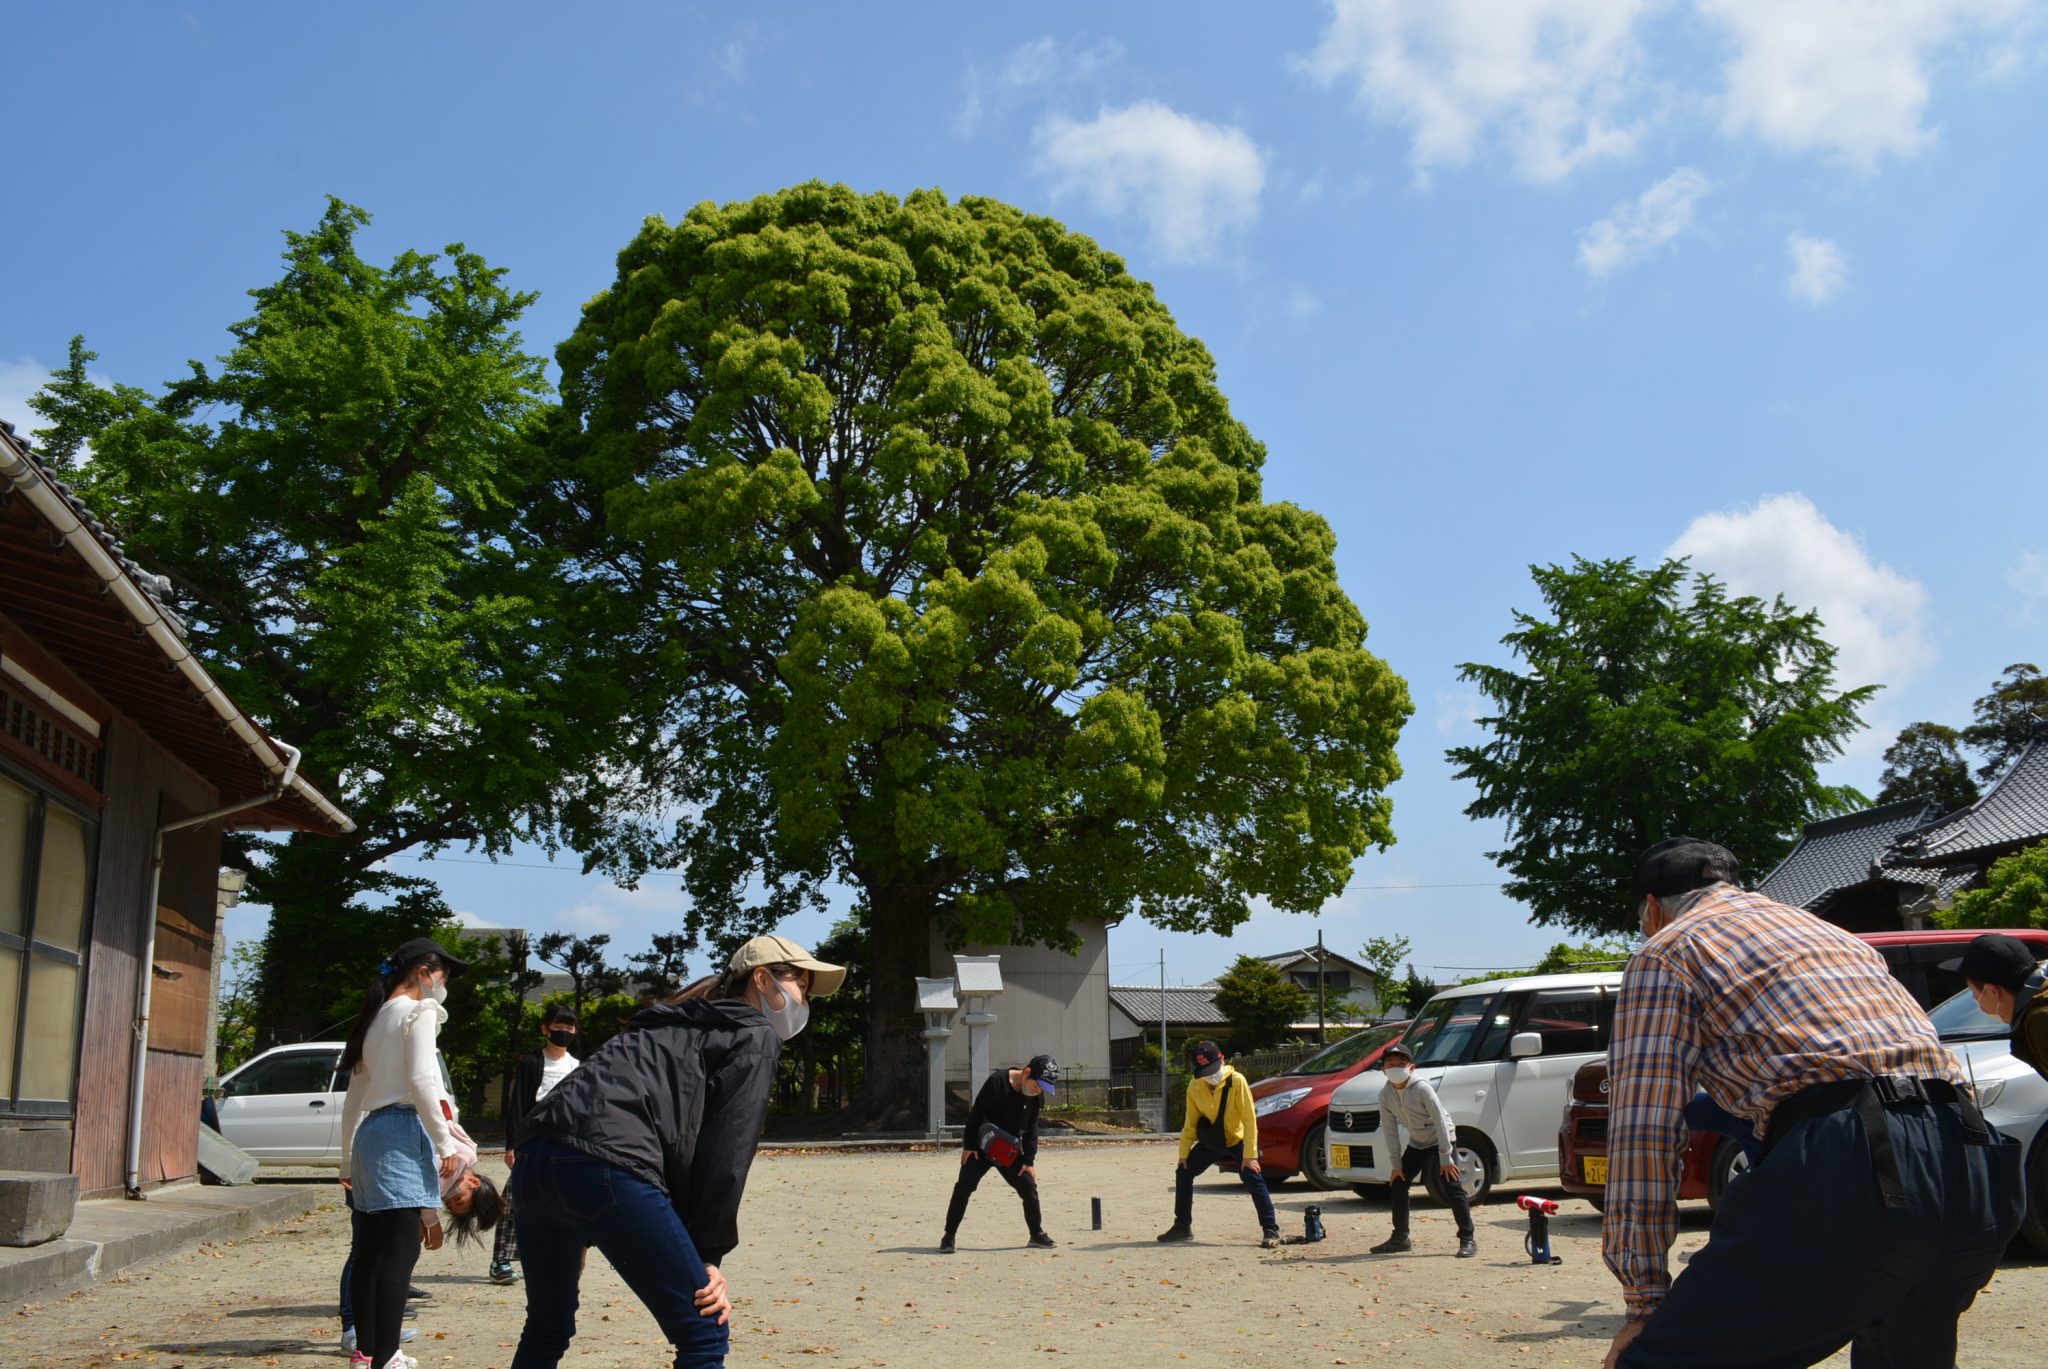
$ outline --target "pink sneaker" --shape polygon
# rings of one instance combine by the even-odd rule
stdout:
[[[372,1361],[368,1355],[358,1352],[350,1352],[350,1369],[372,1369]]]

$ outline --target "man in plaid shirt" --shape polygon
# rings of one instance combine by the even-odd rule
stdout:
[[[1682,837],[1651,848],[1639,862],[1633,889],[1646,942],[1624,972],[1609,1054],[1611,1097],[1604,1256],[1624,1288],[1627,1318],[1605,1361],[1622,1369],[1759,1369],[1814,1365],[1850,1343],[1856,1369],[1952,1369],[1958,1319],[1987,1281],[2023,1216],[2019,1145],[1988,1130],[1930,1022],[1872,949],[1839,927],[1737,887],[1738,863],[1722,846]],[[1728,1189],[1704,1247],[1674,1283],[1668,1268],[1685,1131],[1681,1113],[1697,1087],[1752,1126],[1765,1145],[1763,1161]]]

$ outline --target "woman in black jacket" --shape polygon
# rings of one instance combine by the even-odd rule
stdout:
[[[740,947],[725,973],[695,983],[668,1002],[643,1010],[527,1115],[510,1184],[526,1278],[527,1317],[511,1369],[554,1369],[573,1338],[583,1252],[594,1244],[647,1306],[675,1349],[674,1369],[723,1365],[729,1341],[727,1283],[718,1266],[737,1243],[736,1213],[765,1116],[782,1043],[800,1031],[808,1018],[807,1000],[836,992],[846,974],[782,937],[761,936]]]

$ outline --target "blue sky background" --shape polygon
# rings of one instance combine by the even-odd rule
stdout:
[[[1336,526],[1342,581],[1417,701],[1395,797],[1396,848],[1360,860],[1352,888],[1314,919],[1262,912],[1233,939],[1165,934],[1135,921],[1111,933],[1115,979],[1201,981],[1237,954],[1405,933],[1425,971],[1529,964],[1553,939],[1494,888],[1498,828],[1469,822],[1442,750],[1476,736],[1458,662],[1498,658],[1512,607],[1531,608],[1530,563],[1686,551],[1737,587],[1819,608],[1842,650],[1843,682],[1887,687],[1834,778],[1874,790],[1882,748],[1906,721],[1956,722],[2008,662],[2047,658],[2048,256],[2045,252],[2048,3],[2026,0],[1359,0],[1267,6],[1172,4],[770,6],[458,4],[9,6],[0,19],[9,97],[0,108],[0,416],[30,427],[23,401],[83,331],[105,376],[152,385],[221,350],[250,288],[275,278],[281,229],[310,227],[330,192],[373,211],[369,256],[464,241],[540,297],[523,330],[540,353],[565,337],[641,220],[817,177],[871,189],[988,194],[1057,216],[1122,253],[1214,355],[1235,410],[1268,445],[1267,496],[1312,506]],[[673,880],[626,892],[523,852],[512,868],[443,860],[425,867],[472,922],[610,932],[624,951],[678,920]],[[231,933],[259,933],[263,910],[242,909]]]

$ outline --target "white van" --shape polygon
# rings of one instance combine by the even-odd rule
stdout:
[[[1467,1196],[1479,1202],[1499,1183],[1554,1185],[1558,1177],[1557,1127],[1575,1070],[1606,1052],[1620,972],[1531,976],[1462,986],[1439,993],[1424,1006],[1402,1039],[1414,1053],[1417,1076],[1433,1085],[1457,1128],[1458,1159]],[[1393,1157],[1381,1154],[1379,1096],[1386,1079],[1374,1069],[1343,1083],[1330,1098],[1326,1138],[1331,1177],[1354,1186],[1388,1184]]]
[[[339,1167],[341,1155],[340,1125],[346,1099],[346,1080],[335,1073],[345,1042],[325,1041],[274,1047],[260,1054],[220,1079],[227,1094],[217,1104],[221,1135],[260,1162],[271,1164]],[[443,1085],[452,1099],[453,1091],[444,1057],[439,1062]]]

